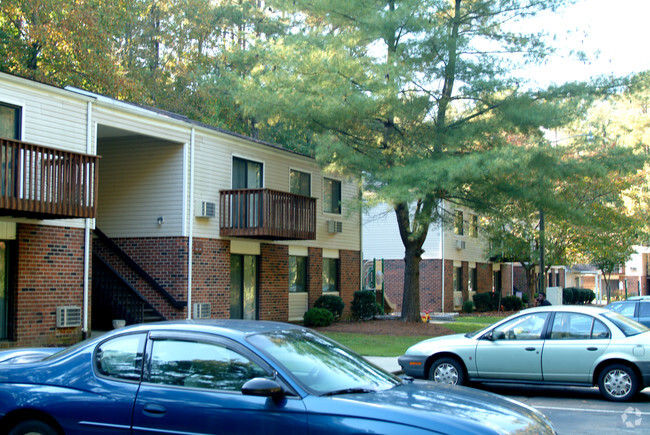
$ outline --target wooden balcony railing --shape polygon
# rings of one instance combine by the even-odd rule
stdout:
[[[300,195],[267,189],[237,189],[220,192],[220,236],[244,237],[277,240],[312,240],[316,238],[316,199]]]
[[[0,214],[5,215],[45,219],[68,218],[95,218],[97,206],[98,166],[99,157],[49,148],[18,141],[0,138]]]

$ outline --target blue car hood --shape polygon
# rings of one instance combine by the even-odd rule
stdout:
[[[332,397],[331,403],[323,406],[327,409],[319,409],[316,413],[322,413],[354,416],[359,415],[371,415],[373,419],[406,423],[414,427],[447,433],[487,433],[502,434],[525,433],[554,434],[554,430],[546,418],[536,410],[518,402],[490,393],[470,388],[425,382],[411,383],[407,382],[392,389],[374,393],[341,395]],[[320,408],[322,401],[309,402]]]

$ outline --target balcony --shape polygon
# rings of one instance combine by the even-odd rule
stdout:
[[[312,240],[316,238],[316,199],[291,193],[265,189],[238,189],[220,191],[220,235],[227,237],[242,237],[275,240]]]
[[[48,148],[19,141],[0,138],[0,215],[44,219],[81,218],[92,218],[96,217],[98,176],[97,165],[100,157]]]

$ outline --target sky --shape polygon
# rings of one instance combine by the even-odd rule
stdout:
[[[545,14],[534,19],[531,24],[555,36],[554,44],[561,48],[561,53],[565,54],[572,50],[582,50],[590,54],[592,58],[590,62],[585,63],[575,60],[570,60],[568,56],[558,56],[548,59],[545,65],[532,70],[532,79],[541,85],[547,85],[553,83],[560,84],[568,81],[585,80],[597,75],[608,75],[623,76],[643,71],[650,70],[650,27],[648,21],[650,14],[650,0],[580,0],[576,3],[554,14]]]

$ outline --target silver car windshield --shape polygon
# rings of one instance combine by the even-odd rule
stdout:
[[[626,336],[631,336],[639,334],[645,332],[650,331],[650,329],[644,325],[637,322],[617,312],[613,311],[609,311],[601,315],[606,318],[616,325]]]
[[[321,395],[366,392],[390,389],[402,383],[400,379],[368,363],[364,358],[326,338],[310,330],[289,330],[251,335],[246,339],[262,352],[282,366],[304,389],[315,395]]]

